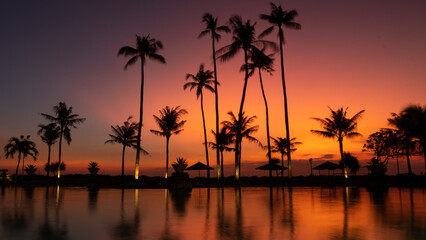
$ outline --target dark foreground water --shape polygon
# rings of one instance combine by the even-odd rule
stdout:
[[[2,188],[0,195],[0,239],[38,239],[43,240],[52,239],[89,240],[129,239],[308,239],[426,239],[426,189],[392,188],[377,191],[369,191],[364,188],[312,188],[308,187],[286,188],[194,189],[188,193],[173,193],[163,189],[109,189],[91,190],[84,188],[48,187],[28,189],[20,188]]]

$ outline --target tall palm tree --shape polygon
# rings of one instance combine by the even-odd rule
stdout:
[[[343,144],[343,139],[356,137],[362,135],[356,131],[358,122],[365,110],[362,110],[350,118],[347,118],[347,108],[345,109],[342,107],[335,111],[330,108],[331,113],[330,118],[320,119],[322,118],[312,118],[320,123],[324,130],[311,130],[312,133],[327,138],[337,138],[339,145],[340,152],[343,169],[344,177],[348,179],[348,175],[344,159]]]
[[[43,142],[47,144],[48,146],[48,158],[47,165],[50,166],[51,148],[52,145],[56,143],[59,137],[60,128],[54,123],[53,124],[43,125],[40,124],[38,133]],[[49,177],[50,173],[50,168],[47,168],[47,177]]]
[[[249,116],[244,116],[244,112],[242,113],[241,118],[237,119],[233,112],[228,112],[228,114],[231,118],[231,120],[222,122],[223,126],[232,134],[236,137],[239,132],[241,139],[246,139],[250,141],[258,144],[262,146],[259,140],[252,136],[252,134],[258,131],[258,126],[251,126],[257,116],[247,117]],[[241,162],[241,152],[235,155],[239,157],[235,161],[235,179],[238,180],[240,176]],[[235,151],[241,151],[242,147],[242,141],[237,142],[236,138],[234,139],[235,146]]]
[[[25,136],[20,136],[20,138],[14,137],[10,138],[8,143],[4,148],[6,160],[9,157],[15,158],[14,157],[15,154],[18,153],[18,164],[17,164],[15,176],[16,176],[15,181],[17,180],[19,165],[20,165],[21,157],[22,156],[23,165],[22,170],[22,176],[24,173],[24,158],[29,155],[30,156],[35,160],[38,153],[35,143],[30,140],[29,139],[30,136],[24,137]]]
[[[185,109],[181,109],[180,106],[169,108],[171,107],[167,106],[158,112],[160,112],[160,116],[153,115],[154,118],[160,129],[161,130],[149,130],[156,135],[166,137],[166,165],[165,178],[169,177],[168,176],[169,149],[169,141],[171,136],[178,134],[183,131],[183,127],[186,121],[187,120],[181,120],[182,115],[189,113]]]
[[[135,122],[131,122],[132,116],[129,116],[127,120],[120,126],[120,125],[111,126],[112,134],[109,134],[110,139],[109,139],[104,143],[117,143],[122,144],[123,148],[122,149],[122,167],[121,174],[123,178],[124,176],[124,167],[125,151],[126,147],[135,148],[136,150],[137,146],[137,132],[138,126],[139,124]],[[149,153],[145,151],[145,150],[141,148],[142,153],[146,155]]]
[[[261,14],[260,18],[269,22],[272,26],[268,28],[259,35],[260,38],[271,33],[274,30],[275,26],[278,27],[279,44],[280,50],[281,70],[282,84],[283,88],[284,104],[285,122],[286,134],[286,138],[290,139],[289,127],[288,108],[284,69],[283,50],[283,46],[285,42],[283,26],[290,29],[301,30],[301,25],[295,21],[295,17],[299,16],[296,10],[292,10],[288,11],[283,10],[281,6],[277,6],[273,3],[270,3],[271,7],[271,14]],[[287,152],[288,164],[288,175],[290,179],[292,175],[291,157],[291,153],[290,146],[287,146],[288,150]]]
[[[391,114],[392,117],[388,119],[388,123],[392,126],[396,127],[402,136],[401,143],[404,149],[405,156],[406,156],[409,174],[412,175],[412,171],[410,159],[410,154],[417,140],[423,145],[423,152],[424,150],[424,146],[423,144],[425,140],[425,119],[426,107],[424,110],[421,106],[410,105],[403,109],[400,114],[392,113]]]
[[[204,70],[204,66],[205,65],[201,64],[198,71],[196,75],[190,74],[186,74],[186,80],[191,79],[194,81],[187,82],[184,86],[185,91],[188,87],[191,91],[196,88],[196,93],[197,99],[200,98],[202,118],[203,122],[204,141],[206,158],[207,170],[207,176],[210,180],[210,169],[208,152],[207,137],[205,121],[203,102],[203,89],[206,89],[213,93],[214,89],[211,85],[216,82],[213,79],[213,72],[209,70]]]
[[[119,49],[118,55],[130,56],[130,58],[124,67],[125,71],[129,65],[130,66],[136,63],[140,58],[141,70],[141,78],[140,101],[140,113],[138,129],[137,140],[136,154],[135,167],[135,179],[139,179],[139,168],[140,154],[141,130],[143,123],[143,110],[144,76],[144,66],[146,62],[146,58],[162,63],[166,62],[164,57],[158,54],[158,50],[163,48],[162,42],[150,37],[149,35],[145,37],[141,37],[136,34],[136,47],[126,46]]]
[[[414,138],[418,139],[423,151],[425,163],[425,173],[426,171],[426,105],[423,106],[411,104],[406,107],[402,110],[402,116],[407,119],[410,123],[408,126],[409,128],[407,129],[411,134]]]
[[[216,61],[216,57],[215,42],[218,42],[221,38],[219,32],[223,32],[227,33],[231,30],[225,25],[218,26],[217,19],[213,17],[211,13],[206,13],[203,15],[202,22],[206,23],[206,28],[199,34],[198,39],[208,34],[210,34],[212,41],[212,51],[214,70],[214,81],[215,103],[216,125],[216,132],[219,132],[219,111],[218,104],[219,106],[218,99],[218,90],[217,86],[218,86],[217,74]],[[216,149],[217,171],[217,178],[220,179],[221,175],[221,170],[219,166],[221,166],[219,160],[219,149]],[[218,142],[215,143],[218,145]]]
[[[215,131],[211,131],[214,136],[216,140],[216,142],[209,142],[209,146],[213,148],[214,149],[219,149],[220,153],[220,162],[221,176],[224,177],[223,155],[224,150],[225,151],[231,151],[235,149],[227,146],[233,143],[234,134],[231,133],[227,128],[223,127],[222,127],[219,133],[217,135]]]
[[[236,15],[231,17],[229,21],[233,34],[232,43],[229,45],[223,47],[217,51],[220,55],[219,58],[222,62],[227,61],[235,56],[242,48],[244,55],[244,70],[245,74],[243,90],[238,116],[238,121],[242,121],[243,115],[243,109],[244,105],[247,86],[249,75],[248,62],[250,55],[254,52],[260,52],[259,48],[271,48],[276,49],[276,44],[270,41],[260,40],[256,39],[255,34],[255,27],[256,23],[252,24],[250,20],[244,22],[240,16]],[[242,136],[240,132],[236,132],[236,139],[235,137],[236,144],[235,157],[235,161],[238,162],[241,157],[237,155],[241,152],[237,147],[241,146]]]
[[[71,128],[76,128],[76,125],[84,122],[86,118],[79,118],[79,114],[73,114],[72,107],[67,107],[66,102],[59,102],[59,104],[53,107],[55,115],[50,115],[42,113],[40,114],[45,118],[55,124],[59,127],[59,152],[57,178],[60,178],[60,172],[61,156],[62,140],[64,137],[68,144],[70,144],[72,140],[71,135]]]
[[[297,145],[302,144],[302,142],[296,142],[296,138],[292,138],[290,141],[290,144],[288,144],[287,138],[278,137],[276,138],[271,137],[273,144],[272,152],[276,152],[281,154],[281,165],[284,167],[284,155],[287,155],[288,157],[287,153],[288,149],[287,146],[290,145],[290,151],[294,152],[295,151],[298,149],[294,146]],[[284,177],[284,168],[281,169],[281,176]]]
[[[249,72],[249,76],[252,76],[257,69],[258,71],[261,90],[265,106],[266,123],[267,139],[267,148],[268,152],[267,154],[269,163],[272,163],[270,138],[269,123],[269,113],[267,101],[263,85],[262,76],[261,74],[262,70],[267,72],[271,74],[273,70],[274,72],[273,65],[273,60],[272,55],[264,55],[264,49],[260,52],[256,51],[252,53],[250,57],[251,61],[248,65]],[[272,170],[269,170],[269,176],[272,177]],[[240,69],[243,70],[244,66]]]

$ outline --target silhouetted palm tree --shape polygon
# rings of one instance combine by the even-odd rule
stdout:
[[[141,130],[143,123],[143,111],[144,77],[144,66],[147,58],[157,61],[161,63],[165,63],[165,58],[157,53],[160,48],[161,50],[163,46],[161,42],[149,36],[143,37],[136,35],[136,47],[126,46],[119,49],[118,55],[130,56],[131,57],[125,65],[124,69],[136,63],[140,58],[141,66],[141,78],[140,101],[140,115],[138,128],[137,141],[136,153],[135,170],[135,179],[139,179],[139,172],[140,150],[141,134]]]
[[[105,142],[105,144],[108,143],[117,143],[122,144],[123,147],[122,152],[122,169],[121,173],[124,178],[124,169],[125,149],[126,147],[137,148],[137,135],[138,123],[134,122],[130,122],[132,118],[130,115],[127,120],[121,125],[111,126],[111,131],[112,129],[113,134],[109,134],[110,139]],[[141,148],[140,150],[145,154],[148,154],[145,150]]]
[[[253,126],[249,125],[252,124],[256,118],[256,116],[248,117],[249,116],[244,116],[244,112],[242,113],[241,118],[237,119],[233,113],[234,112],[228,112],[228,114],[231,118],[231,120],[222,122],[223,126],[232,134],[237,137],[237,133],[240,133],[241,139],[245,138],[249,141],[257,143],[261,146],[261,144],[256,138],[251,135],[258,131],[258,126]],[[238,180],[240,176],[241,162],[241,152],[235,155],[239,157],[235,159],[235,179]],[[235,145],[235,151],[241,151],[242,144],[241,146],[242,141],[237,142],[235,137],[234,141]]]
[[[47,164],[50,165],[51,147],[54,143],[55,144],[59,137],[60,128],[54,123],[53,124],[43,125],[39,125],[39,129],[38,133],[42,140],[42,141],[48,145],[48,159]],[[50,168],[47,168],[47,177],[49,177],[50,173]]]
[[[190,77],[193,81],[188,82],[184,85],[184,89],[185,91],[188,87],[191,91],[196,88],[196,92],[197,100],[200,96],[201,107],[201,111],[202,115],[203,125],[204,141],[206,158],[207,170],[207,178],[210,179],[210,169],[208,153],[207,138],[205,122],[204,110],[203,103],[203,90],[204,88],[212,92],[214,92],[214,88],[210,85],[214,83],[213,78],[213,72],[209,70],[204,70],[204,66],[202,63],[199,68],[199,70],[196,75],[191,74],[187,74],[186,76],[186,80],[190,79]]]
[[[249,74],[248,66],[248,62],[250,55],[254,52],[260,52],[259,48],[262,49],[271,48],[276,49],[276,44],[272,42],[263,40],[257,40],[255,36],[255,23],[252,24],[250,20],[243,22],[242,18],[238,15],[234,15],[229,21],[233,34],[232,43],[216,51],[220,54],[219,59],[222,61],[226,61],[232,58],[242,49],[244,53],[244,60],[245,76],[242,97],[239,110],[238,116],[238,120],[241,121],[243,117],[243,110]],[[242,139],[241,133],[237,132],[235,139],[236,143],[236,147],[239,147]],[[238,162],[240,158],[238,155],[241,151],[237,148],[235,152],[235,161]]]
[[[73,114],[72,107],[68,108],[65,102],[59,102],[59,104],[53,108],[55,114],[54,116],[42,113],[40,114],[48,120],[55,124],[59,127],[59,156],[58,160],[59,164],[58,166],[57,177],[60,178],[60,169],[59,167],[61,163],[61,156],[62,140],[64,137],[68,144],[70,144],[72,140],[71,135],[71,128],[76,128],[76,125],[81,123],[85,121],[85,118],[79,118],[79,115]]]
[[[412,175],[412,171],[410,159],[410,155],[418,138],[422,142],[421,135],[425,135],[424,130],[424,123],[417,123],[417,121],[422,119],[422,116],[424,122],[424,116],[422,114],[423,109],[415,107],[410,105],[403,110],[400,114],[391,113],[392,117],[388,119],[388,123],[393,126],[397,128],[397,129],[401,134],[401,143],[404,149],[404,151],[407,161],[408,171],[410,175]]]
[[[288,143],[288,142],[286,138],[283,138],[279,137],[275,138],[271,137],[271,138],[273,141],[273,145],[272,152],[276,152],[281,154],[281,166],[284,167],[284,155],[287,154],[288,148],[287,149]],[[294,146],[297,145],[302,144],[302,142],[296,142],[296,138],[292,138],[290,141],[290,151],[294,152],[295,151],[298,149]],[[281,175],[283,178],[284,174],[284,169],[282,169],[281,171]]]
[[[423,151],[425,163],[425,173],[426,171],[426,117],[426,105],[423,106],[419,105],[409,105],[403,109],[401,113],[403,117],[408,119],[407,120],[411,123],[407,126],[410,127],[407,129],[411,134],[414,138],[418,139]]]
[[[220,152],[220,162],[221,176],[224,177],[223,157],[223,152],[226,151],[231,151],[235,149],[233,148],[228,147],[229,145],[233,143],[234,134],[231,133],[227,128],[223,127],[222,127],[218,135],[213,130],[211,131],[214,136],[216,140],[216,142],[209,142],[209,145],[214,149],[218,149]]]
[[[346,117],[348,108],[344,109],[342,107],[335,111],[330,108],[331,113],[330,118],[320,119],[322,118],[312,118],[320,123],[324,130],[311,130],[311,132],[320,136],[327,138],[336,138],[339,143],[340,154],[343,165],[343,169],[344,177],[348,179],[348,176],[345,162],[343,161],[344,157],[343,148],[343,140],[345,137],[350,138],[362,135],[360,133],[356,132],[358,121],[365,110],[360,111],[351,118]]]
[[[183,127],[186,121],[187,120],[180,120],[182,116],[188,112],[184,109],[181,109],[180,106],[169,108],[171,107],[167,106],[158,112],[161,114],[158,116],[153,115],[154,118],[160,129],[161,130],[149,130],[153,133],[159,136],[166,137],[166,167],[165,178],[169,177],[168,176],[169,149],[169,141],[170,137],[174,134],[178,134],[183,131]]]
[[[283,26],[292,29],[299,30],[301,29],[301,25],[293,20],[298,14],[296,10],[292,10],[288,11],[283,10],[281,6],[277,6],[273,3],[270,3],[271,7],[271,11],[270,15],[266,14],[261,14],[260,18],[269,22],[272,26],[263,31],[259,36],[261,38],[266,35],[270,34],[277,25],[278,31],[280,51],[281,69],[282,84],[283,88],[284,104],[285,121],[286,133],[286,138],[290,139],[288,111],[287,95],[286,91],[285,76],[283,54],[283,46],[285,42]],[[287,152],[288,164],[288,175],[290,179],[292,175],[291,156],[290,146],[287,146],[288,150]]]
[[[214,88],[215,96],[215,103],[216,125],[216,132],[219,132],[219,111],[218,104],[219,106],[218,99],[218,90],[217,86],[218,86],[217,74],[216,61],[216,57],[215,42],[218,42],[222,36],[218,32],[224,32],[226,33],[231,31],[226,25],[218,26],[217,22],[217,18],[214,18],[211,13],[206,13],[203,15],[202,22],[206,23],[206,28],[199,34],[198,39],[208,34],[210,34],[212,41],[212,51],[214,70],[214,80],[215,84]],[[219,166],[221,166],[219,160],[219,149],[216,149],[217,171],[217,177],[218,179],[222,176],[220,175],[221,171]],[[215,143],[218,144],[218,142]]]
[[[266,55],[264,54],[264,50],[263,48],[261,52],[256,52],[258,51],[253,52],[250,57],[251,61],[248,65],[249,72],[249,76],[252,76],[256,70],[257,69],[259,74],[259,78],[262,94],[264,100],[265,108],[266,121],[267,139],[267,148],[268,152],[267,154],[269,163],[271,163],[271,158],[272,160],[271,153],[270,135],[269,126],[269,113],[267,101],[266,96],[264,90],[261,72],[262,72],[262,70],[267,72],[271,74],[273,70],[274,72],[273,65],[273,61],[272,54],[270,55]],[[272,170],[269,170],[269,176],[272,177]],[[242,72],[245,67],[243,66],[242,66],[241,68]]]
[[[14,137],[10,138],[8,143],[4,148],[6,160],[9,157],[15,158],[14,157],[15,154],[18,153],[18,163],[16,169],[15,178],[16,176],[15,181],[17,180],[19,165],[20,165],[21,155],[22,157],[22,162],[23,160],[22,169],[22,176],[24,173],[24,158],[29,155],[30,156],[35,160],[38,153],[35,143],[29,140],[30,136],[24,137],[25,136],[20,136],[20,138]]]

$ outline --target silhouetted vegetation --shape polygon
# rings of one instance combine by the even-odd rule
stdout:
[[[262,70],[271,74],[273,70],[273,61],[272,54],[268,55],[264,54],[264,50],[263,48],[261,52],[254,51],[250,58],[251,62],[249,63],[247,67],[249,70],[249,76],[252,76],[257,69],[258,71],[261,90],[265,106],[266,125],[267,139],[267,154],[269,163],[271,164],[271,158],[272,160],[271,153],[270,135],[269,124],[269,111],[266,97],[263,85],[262,76],[261,74]],[[241,71],[244,71],[245,67],[244,64],[241,68]],[[269,176],[272,177],[272,170],[269,171]]]
[[[422,149],[425,156],[425,172],[426,170],[426,156],[424,152],[426,141],[426,106],[423,107],[419,105],[407,105],[399,114],[391,113],[392,117],[388,119],[389,124],[397,129],[401,134],[401,139],[400,143],[404,151],[407,160],[408,170],[410,175],[412,175],[412,171],[411,167],[410,156],[415,151],[416,145],[420,144]]]
[[[60,129],[54,122],[53,124],[43,125],[40,124],[38,133],[42,140],[42,141],[48,145],[48,158],[47,165],[50,165],[51,150],[51,146],[56,143],[58,139],[60,136]],[[47,175],[49,178],[50,169],[51,168],[47,168]]]
[[[298,149],[294,146],[297,145],[302,144],[302,142],[296,142],[296,138],[292,138],[289,144],[286,138],[283,138],[279,137],[275,138],[271,137],[271,138],[273,141],[273,145],[272,152],[280,153],[281,155],[281,167],[284,167],[284,155],[287,155],[288,158],[287,152],[288,150],[288,144],[290,147],[290,151],[295,151]],[[281,172],[281,176],[284,177],[284,169],[282,168]]]
[[[219,114],[218,91],[218,83],[217,74],[216,59],[216,55],[215,42],[218,42],[221,38],[220,32],[224,32],[226,33],[230,32],[229,26],[224,25],[218,26],[217,18],[213,17],[211,13],[206,13],[203,15],[202,22],[206,23],[206,28],[199,34],[198,39],[208,34],[210,34],[212,42],[212,51],[214,71],[214,81],[215,103],[215,113],[216,119],[215,123],[216,128],[216,132],[219,132]],[[216,149],[217,171],[217,178],[220,179],[223,172],[220,168],[224,166],[220,164],[219,159],[219,149]],[[216,138],[216,145],[220,145],[219,144]]]
[[[137,137],[138,123],[134,122],[131,122],[132,117],[130,115],[127,120],[120,126],[120,125],[111,126],[111,131],[112,129],[113,134],[109,134],[110,139],[105,142],[105,144],[108,143],[117,143],[122,144],[123,148],[122,151],[122,155],[121,174],[123,178],[124,176],[124,169],[125,151],[126,147],[134,148],[137,149],[138,147],[137,141]],[[139,146],[143,154],[147,155],[149,153],[143,149]]]
[[[360,168],[359,162],[357,158],[351,154],[347,152],[344,152],[344,156],[343,160],[345,161],[345,167],[346,165],[349,169],[351,174],[357,175],[356,174]],[[339,164],[343,167],[342,159],[341,161],[340,159]]]
[[[234,151],[241,151],[242,141],[237,141],[236,137],[238,132],[242,140],[245,138],[250,141],[257,143],[262,146],[260,142],[256,138],[251,135],[258,131],[258,126],[250,126],[256,118],[256,116],[249,117],[244,115],[244,111],[241,115],[241,118],[237,119],[233,113],[234,112],[228,112],[228,114],[231,118],[231,120],[222,122],[223,126],[234,136],[235,136],[233,141],[235,145]],[[238,180],[240,176],[241,162],[241,152],[235,155],[239,157],[235,159],[235,179]]]
[[[209,142],[209,145],[214,149],[218,149],[220,152],[220,167],[221,171],[220,175],[221,175],[223,179],[224,175],[224,172],[223,174],[224,169],[223,162],[223,152],[226,151],[233,151],[234,149],[235,148],[227,147],[232,144],[234,140],[234,135],[230,130],[223,126],[222,127],[218,135],[212,129],[211,133],[215,136],[216,142]]]
[[[18,161],[16,169],[15,178],[15,182],[17,179],[18,175],[18,171],[21,159],[21,155],[22,157],[22,177],[24,173],[24,166],[25,168],[24,160],[26,156],[30,156],[35,160],[38,153],[35,143],[30,140],[29,141],[30,136],[25,137],[23,136],[18,137],[20,138],[14,137],[13,137],[9,139],[9,143],[4,147],[5,155],[6,158],[12,157],[12,159],[17,152],[18,154]]]
[[[278,31],[280,52],[281,73],[283,90],[284,102],[285,123],[286,133],[286,138],[290,140],[290,131],[288,115],[288,108],[286,88],[285,77],[284,65],[283,54],[283,46],[285,42],[283,27],[298,30],[302,29],[299,23],[295,22],[295,17],[299,16],[296,10],[292,10],[288,11],[283,10],[281,6],[278,6],[273,3],[270,3],[271,7],[271,14],[261,14],[260,18],[269,22],[272,26],[263,31],[259,36],[260,38],[271,33],[275,27],[278,27]],[[287,146],[288,174],[289,178],[293,177],[292,176],[291,155],[291,147],[290,145]]]
[[[140,154],[141,146],[140,148],[141,136],[141,131],[143,123],[143,107],[144,85],[144,66],[146,62],[146,58],[157,61],[164,64],[166,62],[164,57],[158,54],[158,50],[163,48],[162,42],[150,37],[149,35],[145,37],[141,37],[136,34],[136,48],[129,46],[125,46],[119,49],[118,55],[130,56],[130,58],[126,64],[124,68],[126,70],[128,66],[135,64],[140,58],[141,66],[141,78],[140,101],[140,117],[138,126],[137,143],[136,149],[135,172],[135,179],[139,179],[139,168]]]
[[[273,42],[264,40],[260,40],[256,39],[255,34],[255,24],[248,20],[244,22],[240,16],[236,15],[230,18],[229,23],[231,27],[233,35],[232,42],[231,44],[223,47],[217,51],[219,55],[219,59],[224,62],[232,58],[241,50],[243,51],[244,55],[245,76],[242,97],[239,109],[237,121],[242,122],[243,120],[244,105],[245,101],[247,85],[249,76],[248,61],[250,56],[255,52],[259,54],[263,54],[257,46],[261,46],[262,49],[271,48],[275,49],[277,45]],[[235,154],[235,162],[239,162],[241,152],[239,148],[241,146],[242,136],[242,132],[235,132],[235,139],[236,145]],[[238,169],[235,176],[237,180],[240,176],[238,167]]]
[[[348,176],[345,161],[343,161],[344,157],[343,146],[343,140],[345,137],[348,138],[356,137],[362,135],[356,131],[358,122],[362,114],[366,110],[363,110],[354,115],[353,117],[349,118],[346,117],[347,113],[347,109],[339,108],[336,112],[330,108],[331,113],[330,118],[320,119],[322,118],[312,118],[317,121],[318,121],[323,128],[323,130],[311,130],[311,132],[320,136],[327,138],[336,138],[339,143],[340,154],[343,165],[343,172],[346,179]]]
[[[76,125],[84,122],[86,118],[79,118],[79,115],[73,114],[72,107],[67,107],[66,102],[59,102],[59,104],[53,107],[54,115],[50,115],[42,113],[40,114],[59,128],[59,156],[57,173],[57,177],[60,178],[60,171],[62,151],[62,140],[64,137],[68,144],[70,144],[72,140],[71,135],[71,128],[76,128]]]
[[[153,115],[155,121],[160,129],[161,130],[149,130],[156,135],[166,137],[166,164],[165,177],[167,180],[168,174],[169,152],[169,141],[171,136],[178,134],[183,131],[183,127],[186,121],[184,120],[180,120],[182,116],[188,112],[184,109],[181,109],[180,106],[169,108],[171,107],[167,106],[158,112],[160,112],[160,116]]]
[[[198,71],[196,75],[190,74],[186,74],[186,80],[191,79],[194,81],[187,82],[184,86],[185,91],[188,87],[191,91],[196,88],[196,92],[197,100],[200,96],[201,109],[203,124],[204,142],[206,158],[206,163],[208,167],[210,167],[209,163],[209,159],[207,141],[207,137],[205,119],[204,113],[203,98],[203,89],[206,89],[212,92],[216,92],[215,91],[211,84],[216,83],[213,80],[213,72],[209,70],[204,70],[204,66],[205,65],[201,64]],[[207,170],[207,178],[210,179],[210,171]]]

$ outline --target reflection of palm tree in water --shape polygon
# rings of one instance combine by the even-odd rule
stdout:
[[[3,227],[4,233],[3,231],[2,240],[5,236],[6,239],[10,236],[17,238],[21,234],[25,232],[28,227],[28,220],[25,212],[21,206],[20,207],[21,202],[18,198],[18,190],[23,190],[16,187],[14,190],[14,199],[12,207],[5,208],[4,205],[0,212],[1,214],[1,222]]]
[[[127,222],[125,218],[124,203],[124,190],[122,187],[121,191],[121,195],[120,216],[120,222],[113,228],[113,232],[112,236],[116,239],[124,239],[128,240],[132,239],[136,239],[138,238],[139,226],[139,206],[138,189],[135,189],[134,214],[134,219],[133,223]]]
[[[174,237],[170,232],[170,226],[169,219],[170,221],[169,210],[169,205],[168,201],[169,197],[169,191],[166,187],[165,192],[165,226],[164,231],[161,237],[161,240],[170,240],[177,239],[175,235]]]
[[[89,188],[87,189],[88,193],[88,204],[89,210],[91,213],[95,211],[96,209],[98,197],[99,188]]]
[[[49,187],[46,187],[45,197],[44,222],[40,225],[38,235],[38,239],[43,240],[57,240],[68,239],[68,232],[66,224],[60,224],[60,219],[59,215],[60,207],[60,191],[59,193],[60,187],[58,186],[56,187],[55,210],[55,224],[54,228],[50,223],[49,218],[49,203],[50,205],[49,199],[50,193],[49,195]]]

